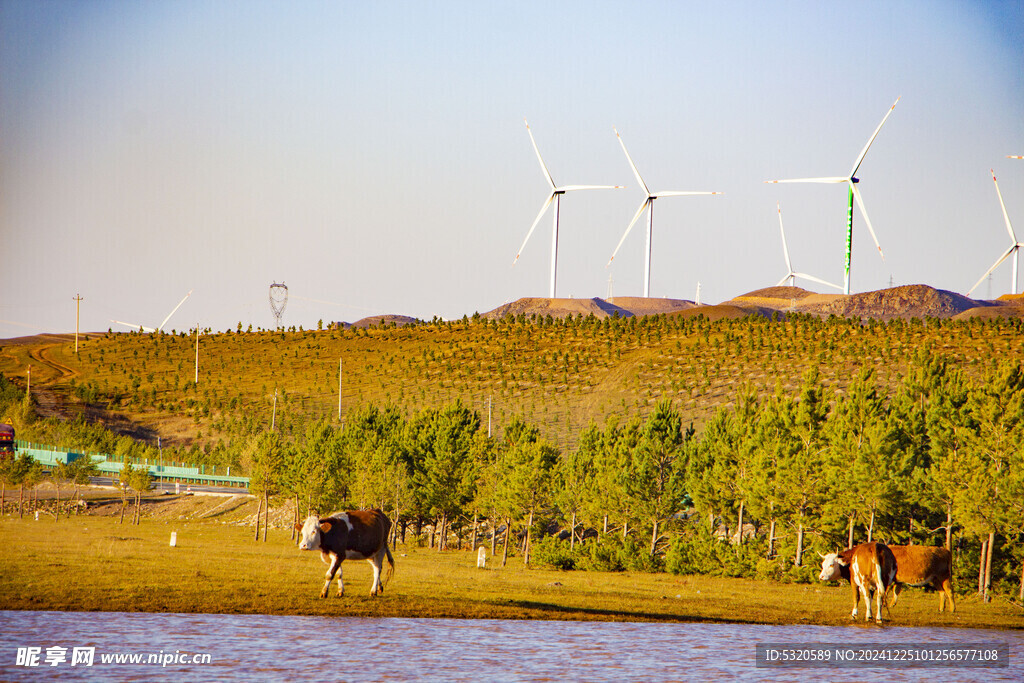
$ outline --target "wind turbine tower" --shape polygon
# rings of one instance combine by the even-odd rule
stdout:
[[[844,183],[848,185],[848,204],[846,246],[844,266],[844,283],[843,290],[844,294],[850,294],[850,277],[852,248],[853,208],[855,200],[884,263],[884,255],[879,244],[857,186],[860,180],[856,175],[870,147],[894,109],[900,98],[898,97],[872,135],[856,160],[848,176],[836,177],[807,178],[764,181],[768,183]]]
[[[647,222],[643,297],[649,298],[650,294],[651,263],[652,257],[653,209],[655,199],[660,197],[675,196],[710,195],[723,194],[722,192],[696,191],[667,191],[651,192],[639,173],[622,139],[617,130],[613,129],[634,174],[640,186],[647,195],[639,207],[608,262],[605,267],[610,266],[633,226],[645,210],[647,211]]]
[[[524,119],[529,136],[543,173],[551,189],[550,193],[538,213],[513,261],[513,267],[520,257],[523,250],[550,204],[554,202],[550,286],[550,298],[556,298],[557,257],[560,198],[564,193],[576,190],[599,189],[620,189],[624,186],[556,185],[543,160],[529,126],[528,122]]]

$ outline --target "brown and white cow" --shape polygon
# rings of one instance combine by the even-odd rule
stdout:
[[[373,582],[370,592],[371,596],[384,592],[384,586],[380,578],[385,556],[390,564],[388,578],[394,572],[394,559],[386,543],[392,524],[385,514],[378,510],[356,510],[344,512],[336,512],[325,518],[309,516],[302,525],[296,524],[296,529],[300,531],[299,549],[304,550],[320,550],[322,561],[328,564],[325,583],[319,597],[326,598],[330,584],[336,573],[338,582],[338,597],[342,596],[344,592],[341,564],[344,559],[367,560],[373,568]]]
[[[919,587],[928,586],[939,592],[940,601],[939,612],[944,611],[947,597],[949,602],[950,612],[956,612],[952,584],[952,557],[950,551],[943,547],[914,545],[908,546],[889,545],[897,563],[897,575],[892,606],[895,606],[903,586]]]
[[[896,559],[897,565],[896,583],[893,587],[893,598],[891,606],[895,606],[902,588],[906,586],[915,587],[929,586],[940,593],[940,603],[939,612],[943,611],[948,598],[951,613],[955,611],[955,604],[952,586],[952,557],[950,552],[943,547],[927,546],[904,546],[890,545],[889,548]],[[853,548],[838,553],[842,578],[850,580],[849,564],[852,558]]]
[[[882,602],[890,586],[895,583],[897,572],[897,562],[892,552],[885,544],[878,542],[866,542],[842,553],[832,553],[822,556],[822,570],[819,576],[820,581],[833,581],[844,577],[844,568],[848,568],[845,578],[849,578],[853,591],[853,606],[851,618],[857,618],[859,600],[862,595],[866,604],[866,620],[871,620],[871,593],[874,592],[876,607],[876,623],[881,624],[882,620],[881,610]]]

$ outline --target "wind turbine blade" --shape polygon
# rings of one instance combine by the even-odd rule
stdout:
[[[793,271],[783,226],[780,204],[777,202],[778,215],[785,259],[787,267],[787,271],[792,275]]]
[[[579,190],[608,189],[623,189],[625,186],[585,185],[569,185],[556,188],[558,192],[563,192]]]
[[[778,282],[776,286],[777,287],[783,286],[784,283],[792,277],[792,275],[786,275],[783,279]]]
[[[138,324],[134,324],[115,320],[111,319],[111,322],[137,330],[141,330],[145,332],[149,332],[151,333],[157,331],[152,328],[146,327],[142,325]]]
[[[651,194],[647,186],[643,180],[628,151],[622,139],[617,130],[613,126],[613,130],[626,156],[632,170],[641,187],[648,196]]]
[[[649,196],[642,203],[629,224],[625,232],[620,240],[606,266],[606,267],[610,266],[634,225],[653,200]]]
[[[532,145],[538,159],[543,172],[552,189],[555,189],[555,183],[542,158],[528,123],[524,117],[524,122],[531,140]]]
[[[894,109],[900,98],[899,96],[884,117],[865,146],[856,160],[850,173],[851,178],[855,176],[868,150],[884,124]]]
[[[552,192],[547,198],[536,217],[527,234],[522,245],[517,253],[513,262],[513,267],[518,260],[522,252],[547,209],[555,197],[555,192]]]
[[[869,231],[883,261],[885,261],[883,253],[867,213],[860,193],[855,183],[851,181],[849,184],[852,190]]]
[[[843,290],[843,286],[828,282],[814,276],[802,273],[793,273],[794,276],[821,284],[841,291]]]
[[[650,195],[652,198],[656,198],[672,196],[687,196],[710,195],[720,195],[724,192],[714,191],[660,191],[662,192],[657,192]]]
[[[162,330],[163,327],[174,314],[181,306],[192,294],[193,290],[190,290],[183,298],[166,317],[161,324],[157,329],[157,331]]]
[[[990,169],[1004,217],[1007,229],[1012,241],[1016,244],[1018,241],[1013,230],[996,178],[994,170]]]
[[[981,277],[967,293],[967,296],[970,298],[974,290],[1004,261],[1019,247],[1015,244],[1006,250],[1001,256]]]
[[[806,178],[794,179],[772,180],[763,181],[767,184],[790,183],[843,183],[848,181],[848,177],[823,177],[819,178]]]
[[[1021,160],[1019,159],[1024,159],[1024,155],[1007,155],[1006,159],[1007,158]]]

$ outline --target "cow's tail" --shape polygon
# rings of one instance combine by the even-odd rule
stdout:
[[[388,564],[388,568],[383,579],[383,585],[387,585],[394,573],[395,567],[395,563],[390,549],[385,542],[384,548]]]

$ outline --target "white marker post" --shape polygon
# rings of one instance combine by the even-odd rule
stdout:
[[[477,568],[486,568],[486,564],[487,554],[485,546],[480,546],[478,550],[477,563]]]
[[[170,547],[176,547],[176,539],[177,537],[176,532],[172,531],[170,537]]]

